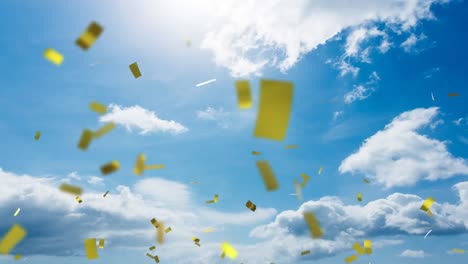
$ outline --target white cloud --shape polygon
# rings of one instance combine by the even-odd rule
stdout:
[[[105,179],[95,176],[91,176],[87,181],[89,184],[94,185],[102,185],[104,180]]]
[[[410,186],[421,180],[427,180],[432,181],[449,178],[458,175],[464,175],[468,174],[468,163],[466,159],[453,157],[448,151],[445,143],[417,133],[417,131],[424,126],[429,125],[438,113],[438,108],[433,107],[428,109],[420,108],[405,112],[394,118],[390,124],[386,125],[384,129],[365,140],[360,149],[343,160],[339,168],[340,173],[361,173],[374,180],[379,184],[383,185],[387,188],[397,186]]]
[[[125,107],[114,104],[110,104],[109,107],[110,111],[98,120],[103,123],[111,121],[115,123],[123,126],[130,131],[134,128],[139,129],[141,135],[153,133],[164,132],[175,134],[183,133],[189,130],[181,124],[171,120],[170,121],[161,119],[157,116],[155,112],[145,109],[137,105],[129,107]]]
[[[459,126],[464,123],[461,122],[465,119],[464,118],[460,118],[458,119],[453,121],[454,124],[458,126]]]
[[[220,108],[217,110],[211,107],[207,107],[205,110],[197,111],[197,116],[199,119],[206,120],[219,120],[225,118],[230,114],[226,112],[221,108]]]
[[[228,0],[224,1],[211,1],[208,6],[212,14],[216,14],[216,21],[210,21],[213,26],[204,37],[201,47],[212,51],[217,64],[228,68],[233,76],[243,76],[251,74],[259,74],[265,66],[276,66],[282,71],[288,70],[304,55],[330,40],[344,29],[351,27],[356,27],[373,22],[379,22],[402,31],[408,31],[422,19],[429,19],[434,18],[430,10],[433,4],[448,2],[444,0],[416,0],[412,1],[384,0],[374,2],[370,4],[368,0],[358,0],[350,2],[337,1],[333,0],[322,1],[287,0],[265,1],[245,1]],[[355,42],[351,41],[349,47],[349,52],[355,52],[360,42],[366,38],[356,35]],[[388,44],[381,44],[383,50],[388,49]]]
[[[333,120],[337,120],[339,117],[343,115],[343,111],[335,111],[333,115]]]
[[[399,256],[403,257],[418,258],[423,258],[427,256],[427,254],[422,250],[404,250]]]
[[[235,129],[233,128],[241,129],[252,122],[255,116],[255,113],[251,111],[243,111],[227,112],[222,108],[216,109],[208,106],[205,110],[201,110],[197,111],[197,116],[200,120],[216,122],[218,126],[224,129]]]
[[[354,89],[344,95],[344,102],[348,104],[349,104],[357,100],[363,100],[370,96],[372,92],[372,89],[364,87],[363,85],[356,85]]]
[[[421,36],[416,36],[413,32],[401,45],[401,46],[404,50],[404,51],[408,53],[414,50],[414,48],[418,42],[419,42],[427,38],[428,37],[423,34],[419,35]]]

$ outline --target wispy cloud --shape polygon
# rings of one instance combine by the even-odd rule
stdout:
[[[197,111],[196,115],[198,119],[205,121],[214,122],[220,127],[226,129],[239,128],[243,128],[247,124],[252,121],[254,117],[254,113],[251,111],[240,111],[228,112],[221,108],[217,109],[209,106],[205,110],[201,110]]]
[[[414,51],[417,43],[427,38],[427,36],[423,34],[416,36],[413,32],[401,45],[401,46],[404,50],[404,51],[408,53]]]
[[[427,256],[427,252],[426,254],[423,250],[404,250],[399,256],[403,257],[416,258],[423,258]]]
[[[352,90],[344,95],[344,101],[346,104],[350,104],[354,102],[354,101],[358,101],[363,100],[369,97],[375,90],[375,86],[378,82],[381,79],[375,71],[369,76],[369,80],[364,84],[359,85],[355,86]]]

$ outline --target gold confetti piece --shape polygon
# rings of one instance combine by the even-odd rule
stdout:
[[[266,80],[261,80],[260,87],[260,98],[256,124],[254,132],[255,137],[265,138],[280,141],[284,140],[288,127],[289,119],[292,105],[293,93],[293,84],[289,82]]]
[[[88,129],[84,129],[81,135],[80,140],[78,144],[78,148],[83,149],[81,150],[86,150],[91,142],[93,138],[93,133],[92,131]]]
[[[157,232],[157,240],[159,244],[163,244],[164,242],[164,225],[163,223],[159,223],[159,226]]]
[[[158,255],[154,256],[154,259],[156,263],[159,263],[160,261],[158,256],[156,256]]]
[[[200,239],[195,237],[192,237],[192,239],[194,242],[199,243],[200,241]]]
[[[301,256],[310,254],[312,252],[310,250],[306,250],[306,251],[301,252]]]
[[[16,217],[19,213],[21,209],[19,207],[14,214],[14,217]]]
[[[356,261],[358,258],[358,256],[356,255],[352,255],[345,258],[345,260],[346,264]]]
[[[158,222],[154,217],[152,220],[151,218],[151,223],[156,227],[154,228],[159,228],[160,224]]]
[[[64,59],[64,56],[60,53],[54,49],[50,48],[47,48],[44,52],[44,57],[51,62],[56,65],[59,66],[61,65]]]
[[[426,211],[429,217],[432,217],[433,215],[433,214],[429,208],[427,211]]]
[[[294,183],[296,191],[296,195],[299,201],[300,200],[301,202],[302,198],[302,195],[301,186],[298,181],[299,180],[295,180]]]
[[[96,40],[100,35],[102,33],[103,29],[101,26],[94,22],[92,22],[88,27],[84,33],[74,42],[84,50],[86,50],[91,47]]]
[[[99,248],[102,249],[104,248],[105,240],[104,239],[100,239],[99,242]]]
[[[172,231],[171,227],[169,227],[164,230],[164,231],[166,234],[170,232],[171,231]]]
[[[363,194],[359,193],[357,195],[357,199],[360,203],[362,200],[362,195]]]
[[[237,93],[238,103],[238,107],[241,109],[248,109],[252,107],[252,97],[251,93],[250,84],[248,80],[239,80],[235,82],[235,84]]]
[[[112,122],[110,122],[108,123],[96,131],[94,132],[93,137],[95,138],[99,138],[113,130],[115,128],[115,124]]]
[[[220,257],[222,259],[226,258],[225,257],[225,253],[223,252]]]
[[[194,244],[200,247],[201,245],[197,242],[194,243]]]
[[[301,187],[304,188],[308,181],[310,180],[310,176],[306,175],[305,173],[301,173],[301,177],[305,180],[301,183]]]
[[[100,169],[102,174],[104,175],[112,173],[118,170],[119,170],[120,166],[119,162],[115,160],[112,161],[102,166],[101,167]]]
[[[356,242],[353,246],[353,247],[355,250],[359,255],[363,255],[365,252],[365,251],[362,247],[359,242]]]
[[[75,198],[78,203],[82,203],[83,202],[81,198],[78,196]]]
[[[367,183],[371,182],[367,179],[364,179],[362,180],[366,183]]]
[[[215,231],[215,229],[211,227],[207,228],[202,231],[205,233],[210,233]]]
[[[105,114],[107,111],[107,107],[104,105],[95,101],[94,101],[90,103],[89,108],[93,111],[101,114]]]
[[[137,158],[134,169],[134,174],[139,175],[143,174],[145,167],[146,156],[143,154],[139,154],[137,157]]]
[[[152,259],[154,259],[154,258],[151,254],[147,253],[146,252],[146,256],[147,256]]]
[[[21,259],[22,255],[20,254],[18,254],[14,256],[14,260],[18,260]]]
[[[322,173],[323,169],[322,165],[319,169],[318,174],[319,175]]]
[[[88,259],[89,260],[98,258],[98,253],[96,245],[96,239],[94,238],[89,238],[91,239],[86,239],[84,242],[84,244],[86,255]]]
[[[256,155],[257,156],[261,155],[261,153],[257,151],[252,151],[252,155]]]
[[[435,200],[431,197],[428,197],[424,202],[422,206],[421,205],[420,210],[422,210],[426,212],[431,218],[432,215],[432,211],[431,213],[430,209]]]
[[[453,251],[460,254],[464,254],[465,251],[462,249],[457,248],[453,248],[452,251]]]
[[[142,76],[139,68],[137,62],[135,62],[131,64],[130,63],[129,67],[132,73],[135,78],[138,78]]]
[[[26,230],[20,225],[18,224],[14,224],[0,242],[0,254],[7,255],[27,234]]]
[[[191,184],[199,184],[199,182],[193,181],[195,182],[191,182]]]
[[[148,249],[150,250],[151,250],[151,251],[156,249],[156,246],[152,246]]]
[[[61,191],[76,195],[81,195],[82,193],[82,188],[81,188],[77,186],[66,184],[61,184],[61,186],[59,187]]]
[[[267,191],[271,191],[275,190],[279,188],[279,185],[273,172],[268,162],[264,160],[260,161],[256,162],[257,167],[261,174],[263,178],[265,186],[267,190]]]
[[[34,138],[35,138],[36,141],[39,140],[40,136],[41,136],[41,132],[39,131],[37,131]]]
[[[365,255],[366,254],[372,254],[371,240],[364,240]]]
[[[209,204],[212,203],[217,203],[218,201],[218,197],[220,197],[216,194],[215,193],[214,198],[213,200],[209,200],[205,202]]]
[[[448,96],[455,97],[459,96],[459,94],[457,93],[449,93]]]
[[[246,202],[246,207],[250,209],[250,210],[254,212],[256,209],[256,205],[249,200]]]
[[[103,196],[104,197],[106,197],[109,192],[110,191],[106,191]]]
[[[313,238],[319,238],[323,236],[323,231],[322,231],[319,223],[315,216],[312,212],[304,212],[303,214],[307,225],[308,225],[310,232]]]
[[[155,169],[161,169],[165,168],[165,165],[161,164],[155,164],[153,165],[145,165],[144,169],[146,170]]]
[[[287,149],[294,149],[298,148],[298,145],[288,145],[284,147]]]
[[[235,248],[231,246],[228,242],[223,242],[221,246],[222,250],[222,251],[225,255],[231,259],[235,259],[236,258],[238,254]]]

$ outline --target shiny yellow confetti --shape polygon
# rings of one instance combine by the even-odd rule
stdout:
[[[77,39],[75,43],[84,50],[86,50],[93,45],[93,44],[100,35],[102,33],[103,29],[101,26],[94,22],[92,22],[88,27],[84,33]]]
[[[219,198],[220,197],[216,194],[215,193],[214,198],[215,199],[206,201],[206,203],[217,203]]]
[[[64,59],[64,56],[60,53],[54,49],[50,48],[47,48],[44,52],[44,57],[51,62],[56,65],[59,66],[61,65]]]
[[[20,225],[18,224],[14,224],[0,242],[0,254],[7,255],[12,250],[16,247],[16,246],[27,234],[26,230]]]
[[[364,240],[365,255],[366,254],[372,254],[371,240]]]
[[[359,242],[356,242],[353,246],[353,247],[355,250],[359,255],[363,255],[365,252],[364,247],[363,249]]]
[[[200,239],[195,237],[192,237],[192,239],[193,241],[198,243],[199,241],[200,243]]]
[[[362,195],[363,194],[359,193],[357,195],[357,199],[360,203],[362,200]]]
[[[88,259],[89,260],[98,258],[98,253],[96,245],[96,239],[94,238],[89,238],[91,239],[86,239],[84,242],[84,244],[86,255]]]
[[[81,195],[82,193],[82,188],[81,188],[77,186],[66,184],[60,184],[62,185],[58,188],[63,192],[65,192],[76,195]]]
[[[248,109],[252,107],[252,98],[250,84],[248,80],[240,80],[235,82],[236,89],[237,93],[238,103],[238,107],[241,109]]]
[[[352,255],[345,258],[345,260],[346,264],[356,261],[358,258],[358,256],[356,255]]]
[[[368,184],[370,181],[367,179],[363,179],[364,182]]]
[[[465,251],[463,249],[457,248],[453,248],[452,251],[460,254],[464,254]]]
[[[146,156],[143,154],[139,154],[137,157],[137,158],[134,169],[134,174],[139,175],[143,174],[145,166]]]
[[[161,169],[165,168],[165,165],[161,164],[155,164],[153,165],[145,165],[144,169],[146,170],[157,169]]]
[[[294,149],[298,148],[298,145],[288,145],[284,147],[287,149]]]
[[[256,205],[252,202],[249,200],[246,202],[246,207],[250,209],[250,210],[254,212],[256,209]]]
[[[151,251],[156,249],[156,246],[153,246],[149,247],[149,250]]]
[[[81,135],[80,140],[78,144],[78,148],[83,149],[81,150],[86,150],[91,142],[93,138],[93,133],[92,131],[88,129],[84,129]]]
[[[102,249],[104,248],[105,240],[104,239],[100,239],[99,242],[99,248]]]
[[[164,225],[163,223],[159,223],[159,226],[157,232],[157,240],[159,244],[163,244],[164,242]]]
[[[319,169],[318,174],[319,175],[322,173],[323,169],[322,165]]]
[[[310,254],[312,252],[310,250],[306,250],[306,251],[301,252],[301,256]]]
[[[130,63],[129,67],[132,73],[135,78],[138,78],[142,76],[139,68],[137,62],[135,62],[131,64]]]
[[[279,188],[279,185],[273,172],[268,162],[264,160],[260,161],[257,161],[256,165],[262,176],[264,181],[265,186],[267,190],[267,191],[271,191],[275,190]]]
[[[323,232],[318,221],[315,216],[312,212],[304,212],[303,214],[307,225],[313,238],[319,238],[323,236]]]
[[[152,220],[151,218],[151,223],[156,227],[154,228],[159,228],[160,225],[158,221],[154,218]]]
[[[104,197],[106,197],[109,192],[110,191],[106,191],[103,196]]]
[[[252,151],[252,155],[258,156],[262,154],[261,153],[257,151]]]
[[[166,234],[170,232],[171,231],[172,231],[171,227],[169,227],[164,230],[164,231]]]
[[[117,161],[115,160],[103,165],[100,169],[102,174],[104,175],[112,173],[120,169],[120,163]]]
[[[215,231],[215,229],[211,227],[207,228],[202,231],[205,233],[210,233]]]
[[[22,255],[20,254],[18,254],[14,256],[14,260],[18,260],[21,259]]]
[[[430,209],[435,200],[431,197],[429,197],[424,201],[423,205],[420,208],[420,210],[422,210],[426,212],[431,217],[432,215],[432,211],[431,213]]]
[[[16,217],[19,213],[21,209],[19,208],[18,207],[14,214],[14,217]]]
[[[95,138],[99,138],[113,130],[115,128],[115,124],[112,122],[110,122],[108,123],[96,131],[94,132],[93,137]]]
[[[193,243],[199,247],[201,247],[200,243],[197,242]]]
[[[78,203],[82,203],[83,202],[81,198],[78,196],[75,198]]]
[[[41,132],[39,131],[37,131],[34,138],[35,138],[36,141],[39,140],[40,136],[41,136]]]
[[[156,256],[158,255],[154,256],[153,260],[154,259],[156,263],[159,263],[160,261],[158,256]]]
[[[257,117],[256,126],[254,132],[254,136],[257,137],[280,141],[284,140],[287,132],[291,109],[292,108],[293,92],[293,84],[289,82],[266,80],[261,80],[260,87],[260,97]]]
[[[225,253],[223,251],[220,257],[222,259],[226,258],[225,257]]]
[[[228,242],[223,242],[221,246],[222,251],[225,255],[231,259],[235,259],[236,258],[238,254],[235,248],[231,246]]]
[[[100,103],[94,101],[90,103],[89,108],[93,111],[101,114],[105,114],[107,111],[107,107],[104,105]]]
[[[304,181],[301,183],[301,187],[304,188],[307,183],[310,179],[310,176],[306,175],[305,173],[301,173],[301,177],[302,177]]]

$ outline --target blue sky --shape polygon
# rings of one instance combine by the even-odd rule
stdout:
[[[141,1],[17,1],[7,0],[0,3],[2,42],[0,52],[0,145],[3,149],[0,161],[0,233],[2,237],[15,222],[21,224],[28,232],[27,237],[7,256],[1,257],[2,263],[14,263],[13,256],[21,252],[23,263],[87,263],[82,242],[89,237],[106,238],[106,244],[95,263],[146,263],[148,248],[156,243],[151,218],[160,219],[173,229],[154,253],[165,263],[310,263],[344,263],[344,258],[355,253],[351,245],[369,238],[374,246],[373,255],[360,257],[355,263],[465,263],[466,255],[448,253],[453,247],[468,250],[468,171],[466,94],[468,57],[466,29],[468,6],[464,1],[434,0],[330,1],[217,1],[211,0]],[[294,82],[293,106],[286,140],[278,142],[253,137],[259,94],[259,81],[264,78]],[[76,147],[83,128],[97,129],[110,119],[118,124],[115,130],[92,143],[84,153]],[[237,79],[250,79],[254,101],[253,109],[238,110],[234,84]],[[82,51],[74,41],[93,20],[104,27],[102,35],[88,51]],[[260,158],[269,161],[280,183],[279,191],[267,192],[255,164]],[[302,217],[302,211],[315,211],[325,233],[324,239],[311,239]],[[165,164],[166,168],[136,176],[131,173],[138,153],[145,153],[149,164]],[[84,187],[83,204],[77,204],[74,197],[60,192],[57,188],[64,181]],[[235,261],[219,259],[222,241],[229,241],[240,253]],[[300,202],[294,195],[294,182],[303,172],[311,177]],[[43,51],[51,46],[66,57],[59,68],[43,58]],[[112,160],[119,160],[122,169],[108,176],[101,176],[99,166]],[[433,218],[429,217],[418,208],[428,196],[434,197]],[[108,114],[101,116],[87,107],[92,100],[108,105]],[[143,76],[135,80],[127,66],[137,61]],[[253,213],[244,206],[248,199],[259,208]],[[205,204],[215,194],[219,194],[219,204]],[[192,236],[201,238],[201,247],[193,246]],[[199,87],[195,84],[214,78],[216,82]],[[33,140],[36,130],[43,132],[40,141]],[[361,204],[355,199],[358,191],[364,195]],[[206,227],[216,228],[214,233],[202,233]],[[261,151],[261,157],[251,156],[251,150]],[[310,256],[299,256],[303,250],[312,250]],[[289,144],[298,144],[298,149],[284,149]],[[12,216],[17,208],[22,208],[19,216]],[[362,181],[365,176],[371,180],[369,186]],[[193,43],[189,48],[184,44],[187,38]],[[459,97],[449,97],[447,93],[460,93]]]

